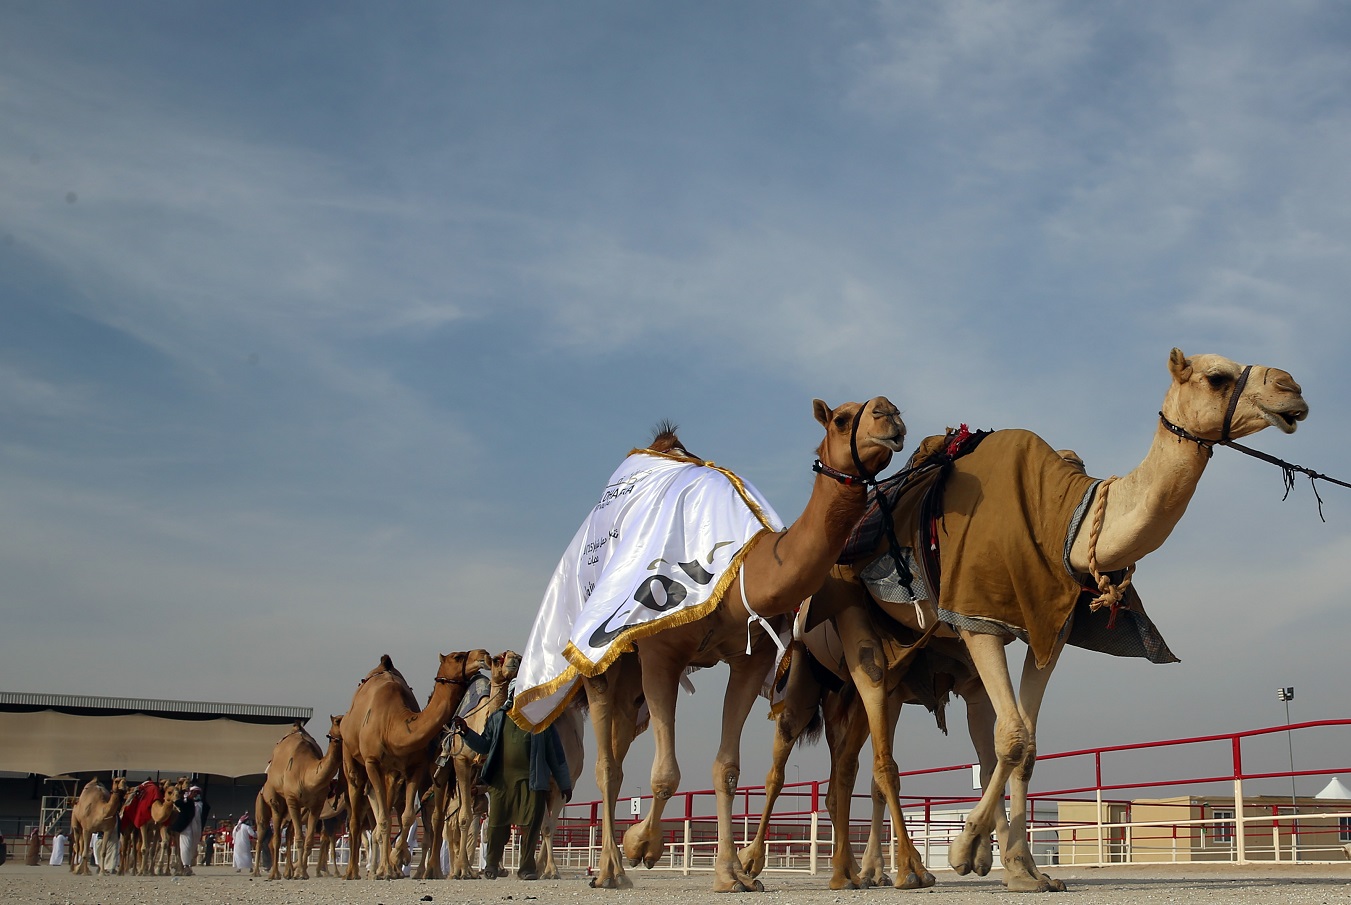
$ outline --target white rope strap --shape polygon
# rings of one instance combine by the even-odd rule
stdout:
[[[742,603],[748,613],[747,626],[747,640],[746,655],[750,655],[752,651],[752,641],[751,632],[753,624],[758,622],[766,633],[776,646],[780,659],[786,653],[786,647],[776,632],[768,621],[754,610],[749,603],[746,591],[746,570],[743,565],[740,574],[740,587]]]

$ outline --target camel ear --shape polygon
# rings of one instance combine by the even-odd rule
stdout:
[[[1178,348],[1174,347],[1170,354],[1169,368],[1175,380],[1180,383],[1185,383],[1190,379],[1191,373],[1191,366],[1182,351]]]
[[[824,427],[828,427],[830,421],[831,411],[830,407],[822,400],[818,398],[813,400],[813,410],[815,419]]]

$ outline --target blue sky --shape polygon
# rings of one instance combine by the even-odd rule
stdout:
[[[1304,386],[1312,415],[1293,438],[1263,433],[1251,445],[1340,477],[1350,476],[1346,352],[1351,305],[1351,10],[1343,3],[351,3],[7,2],[0,14],[0,688],[310,705],[319,716],[344,711],[356,682],[387,651],[425,695],[439,650],[522,647],[549,575],[608,474],[661,418],[676,421],[688,446],[754,483],[790,521],[806,501],[818,431],[810,406],[886,394],[902,408],[914,439],[957,425],[1028,428],[1081,453],[1095,475],[1125,474],[1145,455],[1174,347],[1287,368]],[[1042,713],[1042,752],[1282,724],[1277,686],[1296,685],[1295,719],[1348,717],[1340,674],[1350,635],[1351,492],[1323,485],[1325,524],[1305,481],[1285,501],[1278,471],[1221,450],[1170,543],[1141,564],[1136,586],[1182,664],[1162,667],[1073,651],[1064,657]],[[705,787],[721,673],[709,672],[681,710],[686,787]],[[904,715],[900,757],[915,767],[970,760],[961,729],[945,740],[922,714]],[[1344,739],[1297,738],[1295,755],[1310,769],[1344,764]],[[762,777],[770,730],[755,712],[743,746],[746,782]],[[648,765],[640,742],[627,769],[644,786]],[[824,770],[824,750],[796,755],[809,773]]]

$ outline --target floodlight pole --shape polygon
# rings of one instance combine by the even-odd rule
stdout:
[[[1290,768],[1292,815],[1291,840],[1291,857],[1293,863],[1297,858],[1297,842],[1298,824],[1297,815],[1298,809],[1295,785],[1293,750],[1290,710],[1290,702],[1294,697],[1294,686],[1278,688],[1278,699],[1285,704],[1287,724],[1287,738]]]

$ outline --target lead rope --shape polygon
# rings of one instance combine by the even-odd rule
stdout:
[[[1110,614],[1107,628],[1112,628],[1126,590],[1131,585],[1131,576],[1135,568],[1134,563],[1124,568],[1121,582],[1114,584],[1110,578],[1098,570],[1097,549],[1110,485],[1117,480],[1118,476],[1112,476],[1101,483],[1095,500],[1093,520],[1090,530],[1090,544],[1088,553],[1090,570],[1097,587],[1098,595],[1089,602],[1090,613],[1106,607],[1110,607]]]

